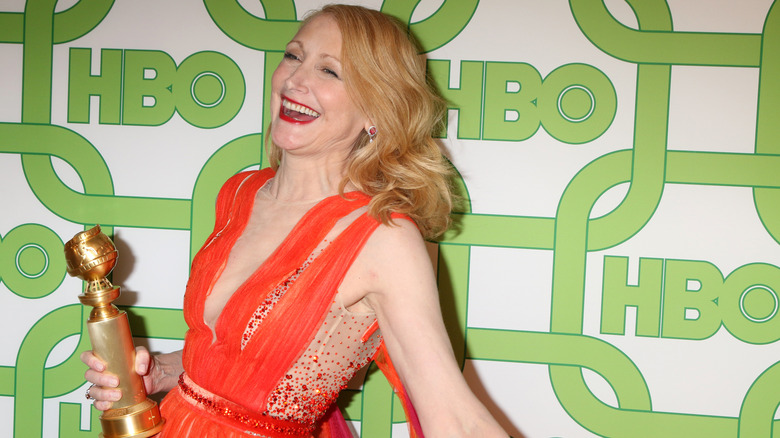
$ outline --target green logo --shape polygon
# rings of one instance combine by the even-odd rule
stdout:
[[[675,31],[667,2],[626,0],[638,22],[636,30],[617,22],[603,1],[569,0],[570,16],[593,47],[636,70],[635,105],[628,107],[603,69],[581,62],[555,64],[545,75],[518,54],[515,61],[429,59],[429,73],[458,119],[452,128],[458,139],[530,145],[537,136],[547,136],[578,154],[609,131],[618,114],[633,114],[633,143],[584,163],[561,192],[554,216],[490,215],[471,210],[468,174],[459,184],[467,203],[455,215],[459,226],[439,241],[439,285],[445,317],[457,358],[530,364],[548,368],[551,388],[565,414],[590,433],[610,437],[771,437],[777,421],[780,362],[773,363],[754,376],[733,416],[664,411],[653,404],[653,381],[639,360],[617,346],[632,335],[640,349],[644,341],[672,345],[702,345],[725,333],[750,351],[773,347],[780,337],[780,267],[763,260],[750,260],[729,270],[708,261],[666,257],[628,257],[620,245],[631,241],[652,221],[669,186],[739,187],[752,193],[754,212],[770,245],[780,244],[780,6],[771,5],[761,34]],[[25,181],[4,181],[9,190],[31,191],[34,204],[63,222],[88,227],[99,222],[109,234],[115,226],[189,233],[190,258],[200,247],[214,224],[214,201],[221,183],[238,171],[265,163],[262,128],[270,122],[267,108],[250,132],[238,132],[204,160],[188,198],[129,196],[115,188],[128,184],[103,156],[89,129],[109,129],[113,136],[165,128],[175,120],[204,135],[226,129],[249,105],[266,105],[272,72],[302,15],[293,1],[259,1],[263,17],[248,12],[239,0],[209,0],[189,6],[208,16],[210,28],[243,50],[254,51],[264,70],[256,79],[234,58],[213,50],[173,55],[154,47],[129,49],[86,44],[79,39],[106,27],[105,19],[120,8],[111,0],[93,0],[59,10],[53,2],[27,2],[24,12],[0,12],[0,42],[21,49],[21,120],[0,121],[0,153],[20,159]],[[53,399],[77,393],[83,399],[84,369],[77,355],[90,346],[84,329],[85,313],[72,292],[72,304],[43,307],[66,284],[62,244],[69,237],[4,211],[9,227],[0,231],[0,279],[6,299],[39,305],[43,310],[24,331],[14,363],[0,365],[0,396],[13,398],[13,435],[20,438],[44,436],[44,405],[58,402],[58,435],[67,438],[94,436],[99,426],[96,411],[82,414],[82,405]],[[689,66],[752,69],[758,72],[755,146],[751,153],[678,150],[669,147],[673,68]],[[551,256],[549,331],[472,328],[468,323],[472,247],[512,248]],[[384,0],[380,9],[408,23],[427,53],[449,46],[471,24],[479,9],[504,6],[476,0],[447,0],[426,18],[412,20],[421,1]],[[405,416],[386,381],[372,370],[360,391],[349,391],[341,404],[348,418],[361,421],[361,436],[386,437]],[[181,340],[186,329],[180,309],[130,307],[134,335],[147,338]],[[593,206],[617,185],[629,188],[615,209],[596,217]],[[602,401],[585,380],[588,373],[603,377],[615,395],[615,403]],[[62,110],[69,127],[52,124],[54,91],[68,95]],[[57,365],[48,359],[67,338],[77,339],[75,350]],[[81,184],[78,190],[67,185],[55,170],[55,164],[70,166]],[[263,85],[257,97],[247,91],[254,82]],[[55,72],[67,72],[67,82],[55,82]],[[529,293],[517,277],[517,293]]]

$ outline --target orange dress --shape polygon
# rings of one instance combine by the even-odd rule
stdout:
[[[340,219],[369,203],[370,197],[357,191],[326,198],[308,211],[276,250],[235,292],[225,306],[213,330],[203,321],[204,303],[225,265],[232,247],[242,233],[251,213],[256,193],[274,173],[270,168],[257,171],[240,173],[227,181],[218,195],[215,229],[194,259],[184,301],[184,315],[189,328],[186,335],[183,356],[184,373],[179,380],[179,386],[166,396],[160,407],[166,424],[159,438],[249,436],[275,438],[343,437],[350,436],[345,423],[334,403],[338,395],[358,369],[375,359],[399,393],[406,405],[410,405],[389,360],[377,327],[375,313],[351,313],[338,301],[337,289],[348,269],[379,222],[364,213],[359,216],[331,241],[323,240]],[[413,435],[422,436],[411,408]]]

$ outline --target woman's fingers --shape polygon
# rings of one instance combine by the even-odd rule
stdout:
[[[80,359],[89,367],[84,375],[86,380],[92,384],[87,390],[86,394],[87,398],[94,401],[93,405],[99,410],[104,411],[111,408],[113,402],[121,399],[121,391],[115,388],[119,385],[119,379],[114,375],[105,372],[107,365],[90,351],[85,351],[80,354]]]
[[[119,400],[122,395],[121,390],[115,388],[119,385],[118,377],[111,375],[97,372],[90,368],[85,374],[86,380],[93,383],[87,390],[87,398],[94,401],[93,405],[99,410],[104,411],[111,408],[113,402]]]
[[[97,409],[102,410],[109,409],[114,401],[118,401],[121,397],[121,391],[114,388],[106,388],[95,385],[89,387],[88,394],[90,399],[95,400],[94,404]]]
[[[154,358],[145,347],[141,346],[136,348],[136,357],[135,364],[136,372],[143,377],[144,387],[148,394],[154,392]]]
[[[89,367],[85,373],[85,379],[94,384],[104,387],[117,387],[119,384],[118,378],[111,374],[105,372],[106,368],[106,364],[95,356],[91,351],[81,352],[80,359]]]
[[[91,369],[95,370],[99,372],[105,371],[106,367],[105,363],[99,359],[90,351],[85,351],[80,354],[80,360],[84,363]]]
[[[85,373],[85,379],[92,384],[87,391],[87,398],[94,401],[94,406],[99,410],[103,411],[111,408],[112,403],[120,399],[122,394],[120,389],[116,389],[120,383],[118,377],[106,371],[106,364],[90,351],[85,351],[80,354],[80,359],[89,367]],[[136,347],[135,369],[138,374],[145,377],[144,382],[147,391],[151,391],[152,379],[148,376],[152,370],[153,361],[151,355],[145,347]]]
[[[113,388],[117,387],[119,385],[119,381],[117,377],[111,374],[98,372],[91,368],[85,372],[85,379],[90,382],[97,385],[102,387]]]
[[[114,402],[102,401],[97,400],[93,402],[93,406],[100,411],[105,411],[109,409],[110,409]]]
[[[136,347],[136,354],[135,365],[136,371],[139,375],[144,376],[149,373],[151,360],[151,356],[147,349],[142,346]]]

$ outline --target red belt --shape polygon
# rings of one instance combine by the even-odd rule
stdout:
[[[282,420],[271,417],[264,413],[260,414],[254,413],[231,401],[205,390],[193,382],[186,374],[182,373],[178,381],[180,392],[197,406],[210,413],[230,420],[238,428],[259,436],[272,438],[279,437],[310,437],[315,428],[297,422]]]

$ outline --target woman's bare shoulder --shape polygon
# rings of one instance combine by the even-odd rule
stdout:
[[[433,267],[426,243],[417,227],[412,221],[404,219],[395,219],[392,223],[380,225],[368,241],[361,256],[361,271],[365,280],[369,299],[373,306],[384,304],[386,306],[397,300],[408,300],[417,301],[424,295],[436,295]]]
[[[418,228],[412,220],[405,218],[393,218],[389,224],[380,224],[372,237],[373,242],[382,246],[391,244],[400,245],[398,244],[414,246],[424,245],[424,241]],[[385,248],[388,250],[405,250],[409,248],[402,247],[400,248]]]
[[[382,271],[389,270],[396,273],[400,270],[409,270],[414,271],[419,268],[429,269],[430,265],[426,244],[419,230],[411,220],[403,219],[394,219],[390,224],[381,224],[376,230],[367,243],[366,248],[368,259],[376,270]]]

